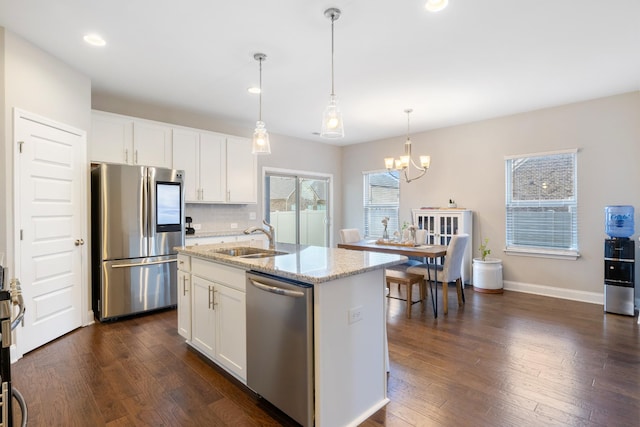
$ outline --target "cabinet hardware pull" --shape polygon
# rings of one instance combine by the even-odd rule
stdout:
[[[186,276],[183,276],[183,296],[185,296],[187,292],[186,285]]]
[[[128,163],[128,149],[124,149],[125,161],[125,163]]]
[[[138,152],[137,148],[134,152],[134,163],[137,164],[138,164]]]

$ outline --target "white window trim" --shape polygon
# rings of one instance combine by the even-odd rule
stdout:
[[[505,247],[503,251],[506,255],[556,259],[573,260],[577,260],[580,256],[579,250],[568,250],[547,248],[539,247],[539,248],[520,246]],[[527,154],[509,155],[504,156],[504,161],[508,160],[529,157],[543,157],[561,154],[577,154],[580,149],[574,148],[572,149],[560,150]],[[576,155],[576,161],[574,173],[576,182],[576,191],[577,189],[577,178],[578,160]],[[507,180],[506,185],[507,191],[510,191],[511,182]],[[521,204],[526,205],[526,201]],[[553,205],[553,202],[548,203]]]

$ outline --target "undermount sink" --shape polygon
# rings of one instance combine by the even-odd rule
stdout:
[[[286,252],[260,248],[248,247],[233,247],[229,248],[224,248],[214,249],[211,251],[216,253],[235,257],[246,258],[262,258],[275,256],[280,255],[288,253]]]

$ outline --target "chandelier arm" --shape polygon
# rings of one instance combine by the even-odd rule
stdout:
[[[428,170],[424,168],[420,169],[421,171],[421,172],[418,176],[411,178],[409,178],[407,170],[409,169],[407,168],[404,169],[405,175],[405,180],[408,184],[409,183],[422,177],[427,171]]]

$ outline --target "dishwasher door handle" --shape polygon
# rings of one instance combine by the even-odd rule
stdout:
[[[276,286],[272,286],[250,279],[250,282],[256,287],[267,292],[268,292],[280,295],[293,297],[300,298],[305,296],[304,292],[285,289]]]

